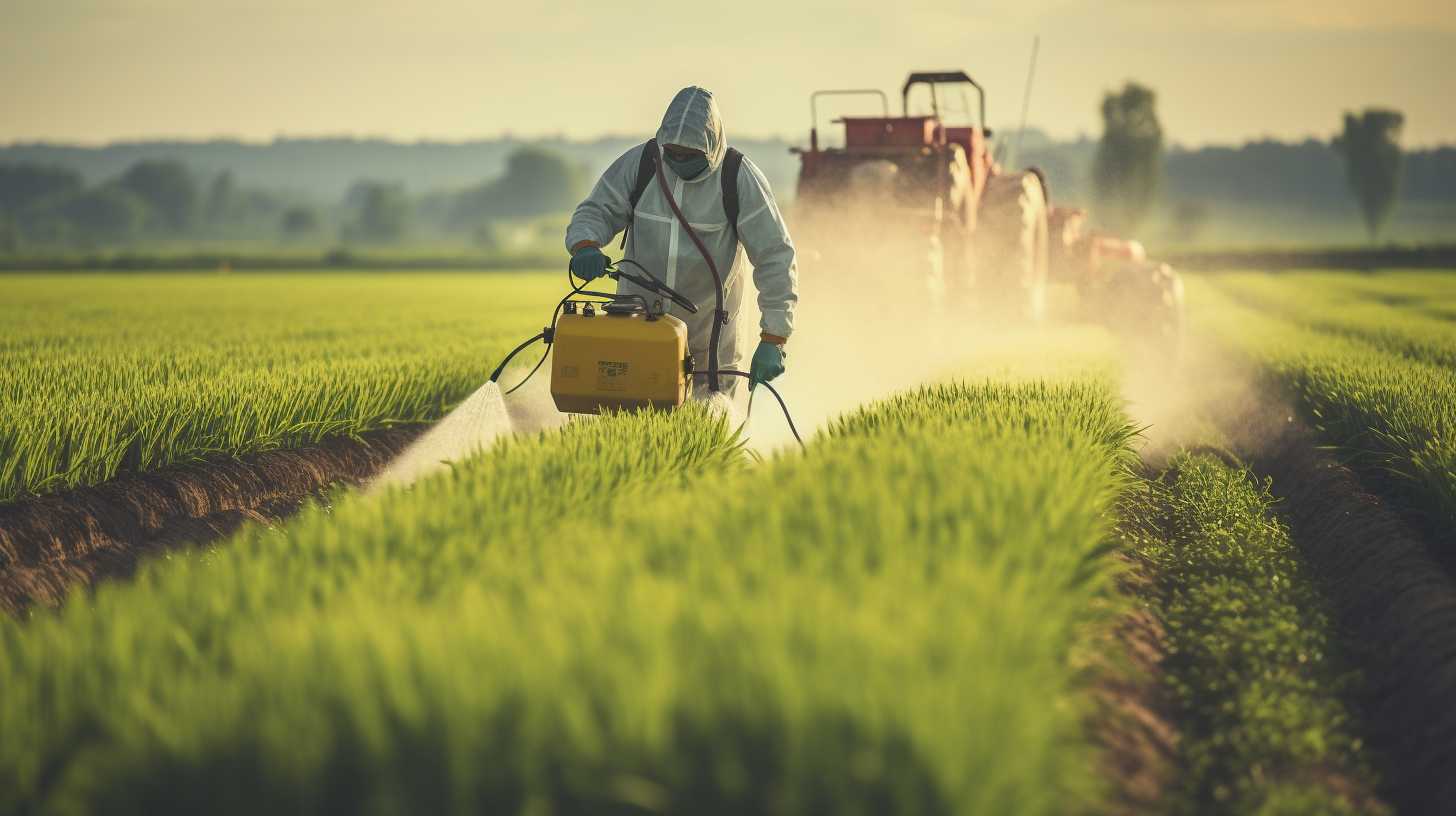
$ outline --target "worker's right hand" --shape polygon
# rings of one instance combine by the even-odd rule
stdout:
[[[751,391],[760,383],[767,383],[785,372],[785,355],[782,344],[765,340],[760,343],[751,360],[749,390]]]
[[[604,275],[610,261],[597,246],[589,245],[574,251],[570,261],[570,272],[583,279],[589,281]]]

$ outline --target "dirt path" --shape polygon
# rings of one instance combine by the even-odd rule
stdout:
[[[273,523],[297,510],[303,502],[336,483],[360,484],[396,456],[420,431],[413,428],[373,432],[360,441],[338,438],[310,448],[266,453],[121,477],[106,484],[0,506],[0,610],[22,617],[31,605],[56,606],[73,588],[93,585],[103,579],[130,575],[145,555],[181,546],[205,544],[229,534],[246,521]]]
[[[1167,809],[1167,793],[1175,777],[1180,735],[1167,689],[1163,667],[1168,651],[1162,623],[1147,608],[1137,607],[1119,617],[1092,660],[1094,680],[1092,692],[1095,707],[1088,725],[1091,737],[1101,750],[1103,772],[1110,783],[1110,795],[1103,812],[1110,814],[1153,814]],[[1129,597],[1145,597],[1151,590],[1145,566],[1129,559],[1128,569],[1119,580],[1119,592]],[[1124,517],[1124,522],[1137,523],[1134,519]]]

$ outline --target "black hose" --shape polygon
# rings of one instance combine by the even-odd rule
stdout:
[[[527,383],[540,369],[550,354],[551,347],[548,343],[547,347],[535,365],[527,375],[514,386],[503,392],[502,396],[507,396],[515,392]],[[544,338],[544,332],[541,336]]]
[[[604,293],[590,292],[584,288],[590,282],[584,279],[580,286],[576,283],[568,263],[567,272],[571,292],[562,298],[555,307],[547,328],[519,345],[506,356],[491,375],[489,382],[498,382],[505,368],[513,358],[528,346],[539,340],[545,340],[546,348],[531,371],[516,385],[503,392],[503,396],[513,393],[527,383],[540,369],[549,355],[553,339],[547,339],[548,333],[553,334],[558,317],[566,302],[572,298],[583,294],[608,298],[612,297]]]
[[[625,280],[660,296],[664,296],[684,310],[691,314],[697,314],[699,310],[697,305],[656,278],[646,267],[632,259],[622,258],[616,262],[618,280]],[[636,267],[643,273],[642,277],[631,275],[620,268],[624,264],[629,264]]]
[[[682,211],[667,185],[660,152],[655,156],[656,164],[656,177],[661,191],[675,216],[707,264],[715,282],[715,307],[710,337],[708,379],[710,392],[720,392],[718,348],[722,324],[727,321],[727,314],[724,308],[724,287],[720,273],[711,254]]]
[[[622,264],[628,264],[635,267],[648,277],[656,281],[656,276],[651,273],[645,266],[634,259],[624,257],[617,260],[615,264],[619,269]]]
[[[757,385],[766,388],[774,397],[778,403],[785,418],[788,426],[797,443],[804,449],[805,445],[796,427],[785,401],[776,389],[766,382],[758,381]],[[725,375],[742,377],[748,379],[753,383],[752,375],[743,371],[728,369],[721,369],[714,372],[704,372],[709,374],[714,373]],[[750,414],[751,412],[751,393],[750,395]]]
[[[497,382],[502,374],[505,368],[513,358],[528,346],[540,340],[543,340],[546,332],[542,331],[519,345],[506,356],[494,371],[489,379],[490,382]],[[515,387],[519,388],[519,384]]]
[[[724,288],[721,276],[713,257],[682,211],[668,187],[660,153],[654,157],[656,161],[656,179],[663,195],[675,216],[707,264],[715,282],[715,309],[710,333],[708,377],[710,392],[721,392],[719,375],[740,376],[752,380],[751,375],[745,372],[718,368],[718,356],[721,328],[727,317],[724,307]],[[804,444],[794,424],[786,404],[777,390],[765,382],[761,382],[773,395],[779,404],[794,438],[803,449]]]

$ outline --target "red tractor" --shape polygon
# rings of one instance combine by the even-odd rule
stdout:
[[[920,266],[935,306],[973,307],[991,319],[1039,320],[1045,315],[1048,283],[1054,279],[1076,284],[1085,312],[1109,321],[1116,329],[1164,335],[1175,347],[1182,334],[1182,287],[1175,273],[1165,265],[1147,262],[1139,244],[1085,231],[1085,210],[1051,207],[1047,181],[1037,168],[1007,172],[995,162],[989,144],[992,134],[985,124],[985,94],[981,87],[963,71],[912,72],[902,89],[902,116],[890,116],[886,95],[875,90],[819,91],[811,95],[810,145],[800,153],[795,229],[808,267],[815,263],[843,263],[848,250],[863,263],[866,252],[885,251],[872,265]],[[828,148],[819,145],[818,100],[831,95],[877,95],[881,115],[837,119],[844,127],[844,145]],[[976,92],[976,106],[971,108],[968,90]]]

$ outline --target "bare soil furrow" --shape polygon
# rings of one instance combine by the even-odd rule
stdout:
[[[359,439],[337,438],[309,448],[270,452],[125,476],[103,485],[55,494],[0,506],[0,609],[17,616],[33,605],[57,606],[70,591],[105,579],[130,575],[143,556],[188,544],[204,544],[225,536],[247,521],[272,523],[292,513],[307,499],[340,482],[358,484],[378,472],[420,432],[416,428],[377,431]]]
[[[1366,678],[1367,699],[1363,701],[1368,736],[1385,757],[1386,795],[1405,812],[1438,813],[1456,799],[1456,585],[1429,554],[1424,540],[1398,513],[1364,488],[1356,474],[1319,448],[1309,431],[1296,423],[1264,423],[1265,427],[1283,426],[1275,433],[1262,434],[1260,444],[1242,452],[1258,474],[1268,477],[1298,547],[1321,582]]]
[[[1179,735],[1165,688],[1162,662],[1167,653],[1161,623],[1146,609],[1131,611],[1119,619],[1111,634],[1108,656],[1116,665],[1105,666],[1092,690],[1096,708],[1090,724],[1091,736],[1100,748],[1104,771],[1112,788],[1104,811],[1110,814],[1141,814],[1162,810],[1176,766]]]

